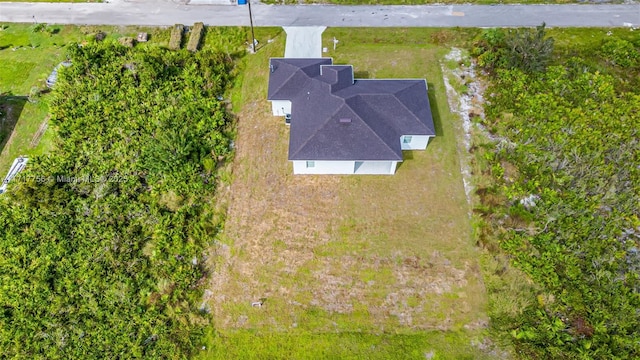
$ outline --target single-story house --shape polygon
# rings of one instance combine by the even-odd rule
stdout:
[[[424,150],[430,139],[436,135],[428,97],[426,79],[354,79],[352,65],[333,65],[332,58],[271,58],[268,98],[271,102],[273,115],[284,116],[290,125],[289,160],[293,162],[294,174],[394,174],[398,163],[403,161],[402,150]]]

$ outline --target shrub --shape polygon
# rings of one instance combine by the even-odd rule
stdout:
[[[156,47],[128,49],[110,40],[79,47],[72,43],[67,50],[73,65],[68,71],[61,71],[54,92],[47,98],[59,150],[31,162],[26,171],[43,176],[39,182],[25,177],[13,184],[10,193],[0,197],[0,338],[1,358],[40,359],[80,359],[103,358],[142,359],[189,359],[195,355],[209,317],[199,309],[206,268],[190,259],[201,259],[208,241],[216,235],[220,225],[212,222],[208,202],[215,193],[214,173],[207,176],[202,160],[229,150],[228,117],[223,106],[213,99],[231,84],[233,64],[228,56],[218,52],[175,52]],[[136,73],[122,70],[123,64],[136,63]],[[86,179],[78,181],[59,180],[61,175]]]
[[[54,35],[59,33],[60,32],[60,28],[58,27],[53,27],[47,26],[46,31],[49,35]]]
[[[633,93],[618,92],[615,78],[587,68],[580,59],[563,59],[564,65],[549,67],[545,73],[527,74],[518,69],[495,71],[493,83],[486,91],[492,95],[485,108],[490,128],[496,137],[514,146],[490,149],[484,156],[495,180],[491,189],[510,201],[489,203],[489,191],[478,191],[483,207],[476,209],[487,237],[495,239],[514,265],[528,275],[545,296],[530,299],[530,303],[518,315],[491,315],[496,330],[511,334],[516,352],[532,359],[635,359],[640,352],[640,288],[637,263],[638,236],[640,229],[638,202],[640,168],[636,154],[640,153],[637,127],[632,124],[640,108],[640,98],[636,88]],[[505,164],[512,164],[519,172],[508,182],[504,177]]]
[[[640,55],[632,43],[623,39],[617,38],[609,38],[604,41],[600,51],[602,57],[608,62],[614,65],[624,68],[628,68],[637,66]]]
[[[46,31],[47,25],[46,23],[37,23],[39,24],[35,24],[32,28],[32,32],[35,33],[42,32]]]
[[[201,22],[197,22],[193,26],[187,46],[187,50],[193,52],[197,51],[200,42],[204,29],[204,24]]]
[[[476,57],[479,65],[489,71],[500,69],[518,69],[527,73],[540,72],[545,71],[550,60],[554,45],[554,39],[546,36],[545,24],[544,23],[534,29],[518,29],[506,31],[499,29],[489,29],[485,30],[477,41],[476,41],[472,50],[472,55]]]
[[[169,43],[169,49],[174,50],[178,50],[181,48],[182,42],[182,35],[184,27],[182,24],[176,24],[173,28],[171,34],[171,35]]]
[[[545,71],[550,60],[554,45],[554,39],[546,36],[545,23],[534,29],[520,29],[510,32],[505,39],[505,43],[508,54],[508,68],[517,68],[527,73],[540,72]]]
[[[80,32],[85,35],[95,34],[96,33],[100,31],[98,26],[88,25],[84,26],[80,26]]]

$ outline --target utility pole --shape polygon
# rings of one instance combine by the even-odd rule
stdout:
[[[256,52],[256,48],[253,23],[251,8],[251,2],[252,1],[248,0],[248,5],[250,21],[251,30],[252,40],[252,50],[254,54]]]

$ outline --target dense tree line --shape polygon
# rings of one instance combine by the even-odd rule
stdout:
[[[632,359],[640,357],[640,187],[640,91],[620,91],[618,78],[594,70],[594,62],[579,58],[562,59],[563,64],[531,67],[511,66],[508,46],[485,46],[497,37],[510,37],[502,30],[492,30],[484,35],[476,54],[492,74],[485,124],[492,133],[503,139],[498,146],[487,146],[484,156],[488,161],[494,185],[479,190],[486,201],[476,210],[484,218],[482,231],[488,236],[496,238],[515,266],[524,271],[542,289],[536,299],[516,317],[498,314],[492,319],[494,327],[510,334],[519,354],[528,358]],[[602,61],[637,69],[637,49],[624,40],[608,39],[599,58],[591,61]],[[544,42],[544,36],[533,42]],[[530,47],[535,54],[540,48]]]
[[[51,102],[51,123],[59,134],[55,150],[48,155],[30,160],[28,168],[11,183],[9,192],[0,199],[0,350],[2,356],[29,359],[153,358],[187,358],[198,345],[207,320],[206,308],[201,308],[202,284],[205,279],[202,251],[219,227],[211,204],[216,182],[216,166],[229,153],[228,118],[220,98],[235,71],[233,61],[226,55],[205,50],[195,54],[152,47],[132,49],[110,42],[82,46],[70,45],[69,56],[73,66],[61,69]]]

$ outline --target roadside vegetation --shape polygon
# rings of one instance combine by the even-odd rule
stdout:
[[[490,86],[486,90],[486,118],[475,118],[491,135],[477,137],[473,147],[476,193],[480,203],[474,208],[478,243],[505,264],[492,275],[499,277],[511,266],[519,269],[534,282],[537,290],[524,299],[525,306],[518,312],[506,312],[494,303],[491,307],[491,324],[496,333],[514,344],[517,353],[521,358],[588,359],[630,359],[640,357],[640,215],[638,205],[640,201],[640,92],[638,88],[640,37],[627,29],[604,30],[558,29],[548,34],[542,25],[537,29],[488,29],[483,31],[472,50],[478,64],[487,71]],[[489,292],[506,291],[490,285]]]
[[[148,34],[148,42],[134,44],[136,48],[157,46],[166,47],[170,45],[170,29],[148,27],[88,26],[67,26],[40,24],[21,24],[8,23],[0,25],[0,113],[5,114],[0,117],[0,176],[4,177],[14,159],[20,155],[33,156],[44,154],[51,150],[56,129],[48,128],[48,120],[50,91],[45,85],[45,81],[54,68],[67,57],[67,46],[71,43],[89,44],[98,41],[122,41],[122,39],[135,39],[140,31]],[[203,33],[200,49],[218,49],[227,54],[234,54],[245,40],[245,32],[242,28],[231,27],[227,28],[209,28]],[[125,43],[132,44],[131,40]]]
[[[139,30],[151,33],[151,44],[163,45],[164,37],[163,30],[147,28],[125,27],[60,26],[43,24],[18,24],[8,23],[0,25],[0,112],[4,113],[0,127],[0,176],[4,177],[14,159],[21,155],[34,156],[46,153],[51,149],[52,141],[55,137],[53,129],[47,129],[49,107],[47,101],[50,94],[44,82],[56,65],[66,59],[66,46],[70,43],[92,43],[98,33],[105,34],[104,41],[114,40],[126,36],[134,37]]]
[[[202,285],[205,281],[204,250],[222,225],[222,215],[216,211],[215,196],[220,166],[230,154],[231,118],[222,99],[237,72],[233,54],[217,51],[171,51],[158,46],[131,48],[110,40],[66,44],[66,53],[73,66],[61,68],[54,90],[46,99],[55,136],[48,153],[31,159],[27,168],[12,181],[9,192],[0,197],[0,353],[11,358],[187,358],[201,345],[202,335],[209,321],[206,307],[201,307]],[[225,41],[228,46],[239,38],[226,37]]]

